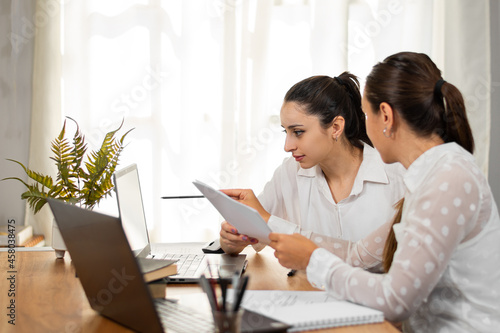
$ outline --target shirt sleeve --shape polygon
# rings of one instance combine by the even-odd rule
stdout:
[[[298,225],[272,215],[268,222],[272,231],[287,234],[299,233],[311,240],[321,247],[336,255],[344,261],[352,266],[370,270],[380,272],[381,268],[383,249],[388,232],[392,224],[392,220],[381,226],[368,237],[357,242],[353,242],[346,240],[331,237],[323,235],[306,230],[301,230]],[[253,246],[258,252],[265,246],[257,244]]]
[[[319,246],[334,254],[348,264],[352,266],[377,272],[381,272],[382,257],[385,243],[390,229],[392,225],[392,218],[391,220],[382,225],[368,236],[356,242],[340,239],[312,233],[310,239],[312,240]]]
[[[409,195],[403,209],[403,222],[393,226],[398,240],[398,245],[390,270],[385,274],[374,274],[350,265],[340,258],[325,249],[316,249],[311,256],[307,270],[308,279],[315,286],[325,289],[336,297],[381,310],[389,320],[400,321],[406,319],[427,297],[434,288],[445,270],[452,255],[458,244],[465,239],[469,239],[471,230],[477,230],[477,213],[480,209],[480,186],[466,169],[458,165],[448,165],[430,179],[425,181],[417,193]],[[380,247],[370,240],[375,239],[370,235],[366,245],[367,249]]]

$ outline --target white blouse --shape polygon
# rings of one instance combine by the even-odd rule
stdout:
[[[404,179],[407,190],[401,223],[393,226],[398,244],[390,271],[385,274],[374,274],[361,269],[375,265],[376,259],[374,253],[381,250],[385,242],[385,232],[389,226],[385,226],[350,247],[355,249],[341,259],[325,249],[316,249],[311,256],[307,269],[307,275],[310,282],[339,298],[366,305],[383,311],[387,319],[394,321],[406,320],[403,331],[414,332],[497,332],[500,325],[500,218],[487,181],[475,164],[473,156],[454,142],[432,148],[420,156],[408,169]]]
[[[263,191],[259,196],[259,200],[265,209],[272,215],[267,223],[273,231],[288,234],[299,232],[315,241],[320,246],[328,247],[327,243],[334,239],[342,239],[353,241],[361,239],[387,221],[392,219],[395,212],[393,205],[404,195],[404,186],[402,180],[402,175],[405,171],[401,164],[388,165],[383,163],[379,154],[374,148],[365,143],[363,151],[363,159],[355,179],[350,195],[339,202],[335,203],[324,175],[319,166],[304,170],[293,158],[286,158],[283,163],[275,172],[272,179],[266,184]]]

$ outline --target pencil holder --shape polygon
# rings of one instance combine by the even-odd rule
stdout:
[[[212,311],[214,322],[215,332],[220,333],[240,333],[241,324],[241,320],[245,309],[240,308],[239,310],[235,311]]]

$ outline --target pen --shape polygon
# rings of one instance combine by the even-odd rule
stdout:
[[[213,287],[206,277],[203,274],[200,278],[200,279],[199,283],[202,289],[207,295],[210,305],[213,311],[219,310],[215,293],[215,291]]]
[[[232,279],[232,280],[231,284],[234,290],[236,291],[238,287],[239,277],[239,276],[238,272],[234,272]]]
[[[214,279],[214,275],[212,271],[212,265],[210,259],[207,258],[207,266],[210,277],[210,280],[213,280]]]
[[[245,273],[248,265],[248,260],[246,260],[244,261],[244,265],[242,271],[241,275],[242,274]]]
[[[224,313],[226,310],[226,306],[227,292],[227,288],[229,281],[230,280],[225,279],[220,277],[220,273],[219,275],[218,280],[220,286],[222,298],[222,302],[221,309]]]
[[[296,272],[297,271],[293,269],[291,270],[287,273],[288,278],[289,277],[294,276]]]
[[[244,276],[242,282],[238,284],[238,288],[239,290],[237,293],[237,297],[236,301],[233,306],[233,312],[239,311],[238,310],[239,308],[245,292],[248,281],[248,276]]]
[[[204,198],[204,196],[202,195],[189,195],[187,196],[163,196],[160,198],[165,199],[181,199],[198,198]]]

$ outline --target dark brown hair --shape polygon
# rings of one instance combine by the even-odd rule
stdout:
[[[397,248],[397,243],[393,229],[391,228],[384,246],[382,266],[385,272],[388,272],[393,260],[394,253]],[[400,223],[403,209],[404,198],[400,199],[395,205],[396,213],[393,219],[393,224]]]
[[[474,142],[471,129],[467,118],[464,100],[459,90],[452,84],[442,80],[441,72],[428,56],[422,53],[402,52],[388,57],[382,62],[375,65],[366,80],[365,95],[374,112],[377,113],[382,102],[388,103],[418,136],[427,137],[437,133],[446,142],[455,142],[471,153],[474,149]],[[387,272],[390,268],[393,256],[397,246],[394,232],[392,228],[385,245],[383,258],[383,267]],[[401,219],[404,199],[396,204],[397,211],[393,223],[399,223]]]
[[[363,147],[362,141],[372,146],[372,144],[366,133],[365,117],[361,107],[361,97],[359,89],[359,82],[356,76],[348,72],[344,72],[339,76],[334,78],[327,76],[314,76],[303,80],[292,86],[286,94],[284,100],[286,102],[295,102],[302,106],[308,115],[314,115],[318,117],[323,128],[327,128],[337,116],[341,116],[345,119],[344,134],[351,145],[359,148]]]
[[[441,72],[428,56],[422,53],[402,52],[388,57],[382,62],[375,65],[366,80],[365,95],[374,112],[377,113],[382,102],[388,103],[404,120],[416,134],[426,137],[434,133],[438,134],[445,142],[455,142],[471,153],[474,149],[474,142],[471,129],[468,122],[463,98],[460,92],[453,84],[445,82],[439,91],[435,93],[436,84],[441,79]]]

